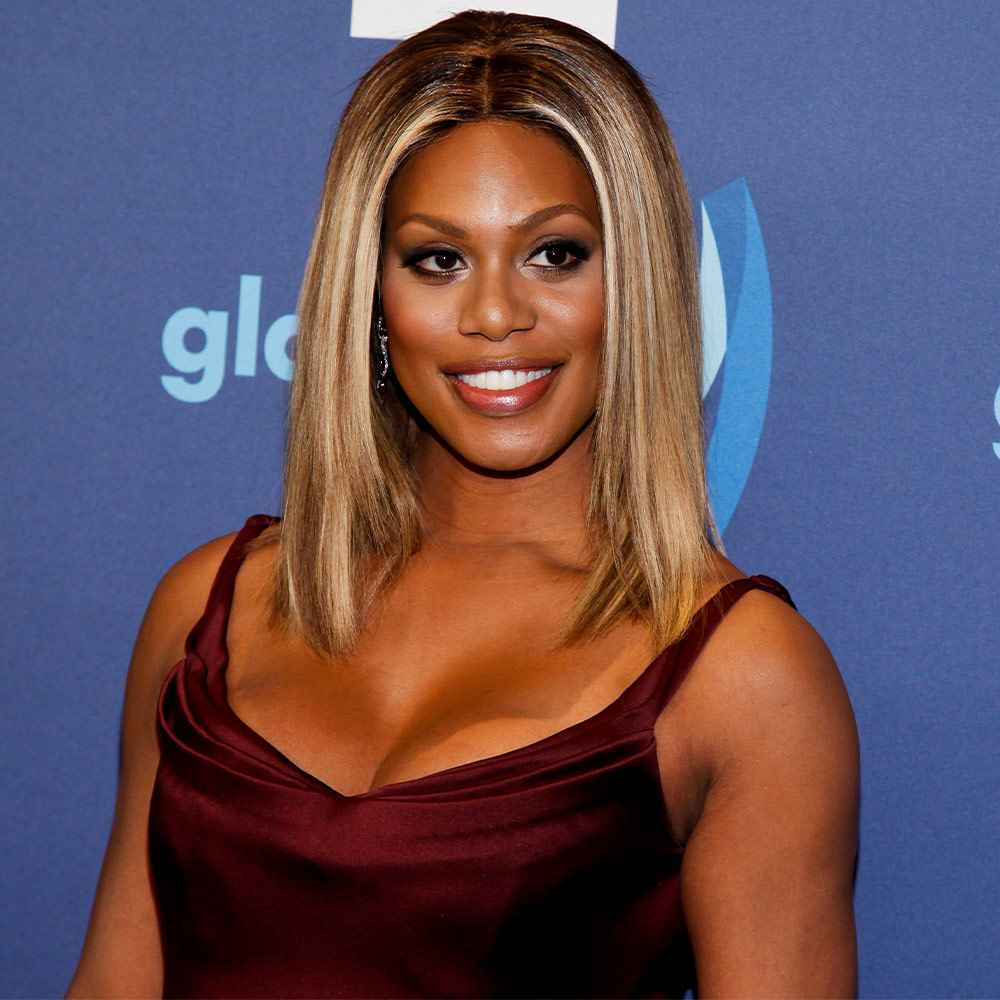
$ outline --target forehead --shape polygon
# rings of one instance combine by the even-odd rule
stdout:
[[[600,210],[585,166],[556,138],[545,130],[502,121],[462,124],[413,155],[396,174],[389,190],[386,210],[389,220],[403,211],[424,211],[471,219],[503,215],[517,218],[548,204],[569,201],[581,205],[598,224]]]

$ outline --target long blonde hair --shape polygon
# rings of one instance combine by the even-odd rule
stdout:
[[[345,108],[329,159],[325,184],[297,307],[298,329],[289,411],[282,520],[258,536],[252,547],[277,542],[269,623],[299,632],[315,650],[336,657],[353,649],[373,602],[395,579],[421,543],[422,529],[411,457],[418,431],[390,380],[384,401],[373,394],[373,337],[384,203],[392,176],[409,157],[460,124],[497,119],[546,130],[561,141],[587,168],[600,206],[604,252],[605,334],[593,438],[593,472],[585,523],[595,557],[557,641],[566,646],[603,634],[624,617],[646,619],[659,649],[679,638],[697,609],[715,549],[725,551],[707,499],[701,394],[701,341],[695,241],[689,195],[668,127],[639,73],[611,47],[573,25],[541,16],[466,10],[408,37],[366,71]]]

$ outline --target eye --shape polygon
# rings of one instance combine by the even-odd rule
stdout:
[[[461,260],[461,256],[458,252],[445,248],[430,248],[413,254],[405,260],[403,266],[411,269],[423,276],[437,280],[444,279],[462,269],[452,266],[456,260]],[[535,250],[530,259],[544,253],[555,256],[558,262],[533,266],[539,267],[541,271],[558,272],[568,272],[573,270],[590,257],[590,252],[576,241],[568,240],[553,240]],[[424,261],[433,261],[440,269],[416,266]],[[565,261],[567,254],[571,257],[570,261]]]
[[[454,268],[446,266],[461,257],[457,252],[441,248],[415,253],[404,262],[404,266],[408,267],[420,274],[431,275],[439,277],[454,272]],[[442,270],[429,269],[425,267],[418,267],[417,264],[427,259],[444,266]]]
[[[547,243],[538,249],[533,256],[544,253],[554,254],[558,258],[563,258],[568,254],[575,258],[572,262],[551,264],[544,269],[549,270],[568,271],[574,269],[590,257],[588,250],[574,241],[559,240]]]

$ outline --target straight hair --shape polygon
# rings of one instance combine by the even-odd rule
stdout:
[[[591,448],[593,471],[586,511],[586,531],[593,559],[556,641],[562,647],[597,638],[625,618],[646,620],[658,649],[681,637],[697,610],[715,550],[725,552],[709,503],[705,472],[698,275],[690,198],[667,123],[638,72],[613,49],[585,31],[553,18],[467,9],[401,41],[366,71],[345,107],[333,145],[297,307],[298,327],[289,406],[281,520],[257,536],[250,548],[278,543],[270,589],[270,626],[299,633],[315,651],[335,658],[354,649],[371,608],[422,544],[422,525],[412,458],[420,429],[391,377],[381,398],[373,390],[382,227],[387,190],[396,172],[413,155],[461,124],[493,120],[541,129],[558,139],[587,168],[600,208],[604,249],[604,342]]]

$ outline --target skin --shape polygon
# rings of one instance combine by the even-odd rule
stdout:
[[[264,587],[274,547],[248,554],[237,575],[228,633],[228,700],[240,717],[296,764],[347,796],[526,745],[594,714],[613,701],[658,652],[640,624],[625,622],[607,637],[566,654],[552,651],[553,624],[566,610],[587,563],[582,517],[591,468],[588,448],[598,385],[603,299],[600,220],[595,197],[584,168],[552,137],[507,122],[464,125],[413,157],[395,179],[387,200],[380,280],[394,376],[426,422],[415,463],[427,518],[426,542],[367,625],[355,655],[331,665],[293,637],[272,635],[265,627]],[[851,879],[857,847],[859,751],[855,721],[841,675],[822,638],[802,616],[775,596],[755,589],[740,599],[717,627],[654,728],[671,839],[685,845],[681,877],[685,912],[697,964],[700,997],[855,996],[856,951]],[[179,560],[159,582],[139,631],[126,684],[118,801],[81,959],[67,996],[160,996],[163,973],[145,853],[146,823],[157,761],[154,702],[166,672],[183,656],[184,639],[200,612],[233,533],[208,542]],[[463,406],[440,370],[451,361],[518,354],[559,357],[565,366],[546,397],[520,415],[484,416]],[[552,273],[543,270],[573,257],[539,249],[553,239],[575,241],[588,251],[580,267]],[[519,233],[508,227],[543,208],[567,202],[581,209]],[[720,554],[703,599],[744,572]],[[461,237],[407,219],[415,213],[441,218],[466,231]],[[434,248],[419,264],[446,277],[431,278],[412,269],[413,255]]]
[[[582,505],[590,475],[589,449],[596,403],[603,324],[603,262],[599,206],[585,169],[551,137],[509,124],[478,124],[459,128],[413,158],[393,180],[385,212],[381,290],[392,368],[399,384],[432,428],[422,438],[416,463],[429,522],[428,542],[432,547],[533,545],[539,554],[580,565],[584,546]],[[518,355],[563,360],[557,382],[538,404],[519,414],[482,415],[460,401],[441,369],[449,362]],[[578,206],[520,232],[508,228],[535,212],[564,203]],[[539,249],[555,241],[579,243],[588,255],[583,260],[564,247],[556,251]],[[414,215],[437,217],[467,232],[459,238]],[[407,266],[407,261],[428,251],[435,253]]]

